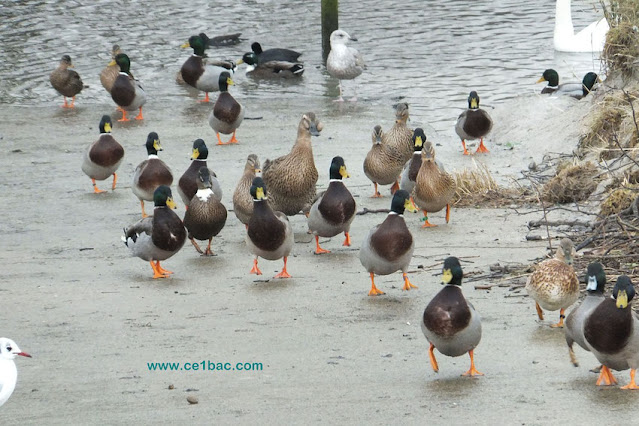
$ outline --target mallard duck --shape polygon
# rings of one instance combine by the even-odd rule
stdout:
[[[333,157],[329,171],[330,181],[327,190],[318,196],[315,202],[312,204],[308,218],[308,228],[315,235],[316,245],[315,254],[330,253],[330,251],[321,248],[319,242],[319,237],[332,237],[344,231],[345,239],[343,246],[351,246],[351,241],[349,231],[356,212],[356,204],[354,199],[350,192],[343,183],[342,178],[350,177],[347,171],[344,161],[342,157]]]
[[[111,51],[112,59],[106,67],[101,71],[100,75],[100,79],[101,83],[107,92],[111,93],[111,89],[120,72],[120,68],[114,60],[116,56],[122,52],[119,45],[114,44]]]
[[[113,65],[117,64],[120,68],[120,73],[114,82],[110,92],[113,100],[119,106],[124,116],[119,121],[129,121],[126,116],[126,111],[134,111],[139,108],[139,112],[135,119],[138,120],[143,120],[142,108],[146,101],[146,94],[142,85],[130,72],[130,58],[125,54],[121,53],[116,55],[115,59],[108,65]]]
[[[313,112],[304,114],[299,124],[296,141],[289,154],[271,161],[267,159],[264,163],[263,170],[264,181],[269,188],[269,201],[273,210],[282,212],[287,215],[294,215],[303,210],[307,212],[316,193],[316,186],[318,175],[313,156],[311,141],[311,136],[319,136],[323,125]]]
[[[462,375],[467,376],[484,375],[476,370],[474,363],[474,350],[480,342],[482,333],[480,317],[473,305],[466,300],[461,289],[463,273],[459,260],[455,257],[448,257],[444,262],[442,277],[442,281],[445,285],[443,289],[436,294],[427,306],[422,317],[421,326],[424,335],[430,343],[429,356],[431,366],[435,372],[439,371],[438,364],[435,357],[434,348],[446,356],[457,357],[467,353],[470,357],[470,369]]]
[[[592,23],[582,30],[575,34],[571,16],[571,0],[557,0],[556,5],[556,11],[554,33],[553,41],[555,50],[567,52],[599,52],[603,50],[606,39],[606,35],[609,29],[609,25],[605,17],[597,21]]]
[[[63,55],[59,63],[59,65],[50,75],[50,82],[55,90],[63,96],[64,100],[63,108],[74,108],[75,97],[84,87],[82,80],[77,72],[69,69],[73,67],[72,61],[69,55]],[[73,98],[70,104],[67,103],[67,97]]]
[[[391,148],[384,141],[384,133],[380,125],[376,125],[373,130],[372,135],[372,140],[373,144],[364,161],[363,168],[365,175],[374,183],[374,195],[370,198],[378,198],[382,196],[378,189],[378,185],[387,185],[392,184],[391,193],[399,187],[397,180],[404,164],[395,149]]]
[[[395,150],[401,161],[402,167],[412,156],[414,151],[413,136],[413,130],[406,125],[409,118],[409,105],[403,102],[396,105],[396,118],[395,123],[388,132],[384,134],[383,140],[387,145]],[[398,178],[401,172],[401,171],[401,167],[397,175]]]
[[[250,189],[254,178],[255,178],[257,173],[261,172],[259,158],[254,154],[250,154],[247,159],[243,174],[236,186],[233,196],[233,210],[237,218],[247,227],[248,223],[253,212],[253,198],[250,193]]]
[[[561,95],[565,95],[580,99],[588,95],[593,89],[596,83],[602,81],[597,74],[593,72],[587,72],[581,82],[570,82],[559,84],[559,74],[553,69],[546,69],[543,73],[541,78],[537,82],[538,84],[545,81],[549,83],[542,89],[541,94]]]
[[[417,211],[410,200],[410,196],[406,191],[398,190],[394,195],[391,204],[391,210],[386,219],[380,224],[371,229],[360,249],[360,261],[369,273],[371,280],[371,289],[368,296],[373,296],[385,294],[375,286],[374,279],[375,274],[380,275],[388,275],[398,270],[402,270],[404,282],[403,290],[409,290],[416,287],[408,279],[407,270],[413,255],[414,243],[412,235],[405,223],[403,216],[404,210],[412,212]]]
[[[421,155],[422,161],[416,180],[412,195],[415,203],[418,207],[422,209],[424,216],[424,223],[422,227],[435,227],[428,220],[428,212],[438,212],[446,207],[446,223],[448,223],[450,218],[450,203],[452,202],[456,189],[456,185],[455,181],[451,175],[445,172],[441,164],[436,162],[434,147],[430,141],[425,141]]]
[[[147,217],[144,208],[144,200],[149,201],[154,200],[154,193],[157,187],[161,185],[171,186],[173,179],[172,172],[164,162],[158,158],[157,153],[162,150],[157,132],[150,132],[147,138],[146,147],[148,155],[148,159],[141,162],[135,169],[132,186],[132,191],[140,200],[142,212],[142,217]]]
[[[609,369],[620,371],[630,369],[630,383],[620,389],[639,389],[635,381],[636,370],[639,366],[639,318],[634,314],[630,303],[635,295],[635,289],[629,277],[621,274],[618,278],[613,290],[613,298],[604,299],[586,318],[583,329],[585,340],[589,348],[602,365],[597,385],[603,382],[607,385],[618,383]]]
[[[573,257],[576,253],[572,240],[563,237],[553,259],[548,259],[540,263],[528,280],[526,286],[527,293],[536,301],[536,307],[539,319],[544,320],[542,308],[551,311],[560,310],[560,319],[558,323],[551,325],[551,327],[563,327],[565,315],[565,309],[575,303],[579,296],[579,282],[572,265]]]
[[[354,48],[347,46],[348,41],[357,41],[356,37],[352,37],[344,31],[339,29],[332,32],[330,39],[331,50],[326,61],[327,72],[333,77],[339,80],[339,96],[338,101],[343,102],[342,80],[351,80],[361,75],[366,66],[362,55]]]
[[[585,320],[590,314],[604,299],[604,294],[606,282],[606,276],[602,266],[599,262],[595,262],[588,265],[586,277],[587,279],[587,284],[586,288],[587,294],[581,304],[571,311],[567,317],[565,323],[565,337],[569,350],[570,360],[576,368],[578,364],[573,348],[575,342],[585,350],[589,350],[584,338],[583,327]]]
[[[106,191],[98,189],[96,184],[96,180],[104,180],[113,175],[112,191],[116,188],[117,177],[116,172],[119,167],[124,155],[124,149],[115,139],[111,134],[112,124],[110,116],[104,115],[101,120],[99,125],[100,137],[88,147],[83,158],[82,169],[85,174],[92,180],[92,184],[94,189],[94,193],[101,193]]]
[[[244,54],[242,59],[237,61],[237,65],[245,63],[247,64],[246,74],[258,78],[284,78],[301,77],[304,72],[304,68],[303,64],[295,62],[279,61],[274,60],[266,62],[259,62],[256,54],[252,52]]]
[[[253,267],[249,273],[259,275],[263,274],[258,267],[258,257],[270,260],[276,260],[283,258],[284,265],[282,271],[273,278],[290,278],[291,276],[287,271],[287,258],[292,248],[294,240],[292,228],[286,215],[277,211],[273,211],[267,200],[267,187],[261,177],[255,177],[250,188],[250,193],[254,201],[254,209],[248,224],[246,242],[249,249],[255,256]]]
[[[470,155],[466,148],[466,140],[480,139],[480,143],[475,153],[488,153],[489,151],[483,143],[483,139],[491,130],[494,123],[487,112],[479,107],[479,97],[476,91],[471,91],[468,100],[468,109],[460,114],[455,125],[455,130],[457,134],[461,139],[464,151],[463,155]]]
[[[211,249],[212,238],[220,233],[225,224],[227,216],[227,211],[224,205],[214,197],[214,193],[212,189],[211,176],[209,170],[206,166],[202,166],[198,171],[197,185],[198,189],[196,193],[190,202],[184,217],[184,225],[188,232],[188,237],[195,248],[199,253],[207,256],[214,255]],[[194,239],[209,241],[206,250],[202,251]]]
[[[31,357],[28,353],[21,351],[17,344],[13,340],[2,337],[0,340],[0,406],[4,405],[14,391],[17,381],[17,369],[14,360],[16,356]]]
[[[426,136],[422,128],[415,128],[412,138],[414,149],[412,157],[405,165],[402,172],[400,180],[399,188],[405,190],[410,194],[412,193],[422,161],[422,153],[423,145],[426,140]]]
[[[140,220],[125,230],[122,239],[133,255],[150,262],[154,274],[153,278],[165,278],[174,272],[163,269],[159,263],[171,257],[183,247],[187,234],[183,222],[176,213],[172,211],[176,206],[170,188],[165,185],[160,185],[154,190],[153,199],[155,207],[153,215]]]
[[[229,72],[222,72],[219,76],[219,87],[220,93],[209,116],[209,123],[211,127],[216,133],[219,145],[238,143],[236,136],[236,131],[242,122],[244,117],[244,109],[242,105],[236,101],[234,97],[228,92],[228,86],[234,84]],[[231,139],[227,142],[221,142],[220,133],[227,134],[232,134]]]
[[[282,48],[274,48],[263,50],[261,44],[258,42],[253,42],[251,45],[252,52],[256,55],[260,64],[263,63],[273,61],[297,62],[299,57],[303,54],[290,49]]]
[[[205,92],[205,99],[201,102],[209,102],[209,93],[220,90],[219,86],[220,74],[224,72],[233,73],[236,67],[234,61],[213,61],[208,59],[204,60],[205,54],[206,42],[200,35],[190,37],[188,43],[184,44],[180,47],[185,48],[191,47],[194,52],[184,63],[181,68],[180,73],[184,81],[189,85]]]
[[[204,166],[207,167],[208,149],[205,143],[202,139],[196,139],[193,143],[191,159],[191,164],[180,178],[178,182],[177,191],[186,207],[190,207],[190,202],[198,190],[199,172],[200,168]],[[221,202],[223,191],[215,173],[210,169],[210,180],[212,187],[213,197],[216,201]]]

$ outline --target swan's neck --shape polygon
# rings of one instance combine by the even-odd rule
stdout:
[[[560,30],[563,32],[570,32],[570,34],[574,34],[574,29],[571,16],[571,0],[557,0],[556,5],[555,31]]]

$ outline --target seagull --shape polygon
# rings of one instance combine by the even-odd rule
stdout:
[[[335,30],[331,35],[330,40],[331,50],[327,59],[327,70],[329,74],[340,81],[339,85],[340,95],[337,101],[343,102],[341,80],[348,80],[353,79],[360,75],[366,67],[362,55],[354,48],[346,46],[349,40],[357,41],[356,37],[352,37],[343,30]],[[357,99],[353,97],[353,102]]]
[[[31,358],[31,355],[21,351],[15,342],[7,338],[0,338],[0,406],[2,406],[9,398],[14,391],[17,380],[17,369],[14,360],[17,355]]]

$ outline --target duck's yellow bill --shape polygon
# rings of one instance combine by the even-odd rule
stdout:
[[[625,309],[628,305],[628,298],[627,294],[625,290],[620,290],[617,295],[616,300],[616,304],[617,308]]]
[[[442,282],[446,284],[450,283],[451,282],[453,277],[452,272],[450,269],[447,269],[443,270],[442,278]]]

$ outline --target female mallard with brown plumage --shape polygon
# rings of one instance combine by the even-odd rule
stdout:
[[[329,172],[330,180],[327,190],[318,196],[317,200],[312,205],[308,218],[308,228],[315,235],[316,245],[315,254],[330,253],[330,251],[321,248],[319,244],[319,237],[332,237],[344,231],[345,239],[343,246],[351,246],[351,241],[349,232],[351,223],[355,217],[356,205],[354,198],[343,182],[342,178],[350,177],[347,171],[343,158],[338,156],[333,158],[331,164]]]
[[[158,134],[155,132],[150,132],[147,138],[146,147],[148,158],[140,163],[135,169],[132,186],[132,191],[140,200],[142,212],[142,218],[147,216],[144,209],[144,201],[150,201],[154,199],[154,193],[157,187],[161,185],[171,186],[173,179],[171,171],[165,163],[157,157],[158,151],[162,151]]]
[[[124,149],[115,139],[111,134],[112,122],[110,116],[104,115],[99,123],[100,136],[97,141],[93,142],[89,147],[85,153],[82,165],[82,169],[85,174],[91,178],[95,194],[107,191],[98,189],[96,180],[104,180],[113,175],[112,191],[116,188],[117,177],[116,172],[119,167],[124,155]]]
[[[474,363],[474,350],[480,342],[482,333],[480,316],[475,310],[473,305],[466,300],[461,289],[463,273],[459,260],[455,257],[448,257],[444,262],[442,277],[442,281],[445,285],[430,302],[427,306],[422,317],[421,326],[423,332],[430,344],[429,355],[431,366],[435,372],[440,371],[434,353],[434,348],[446,356],[457,357],[468,353],[471,361],[470,369],[462,375],[467,376],[484,375],[476,370]]]
[[[409,118],[409,105],[403,102],[396,105],[396,118],[395,123],[391,129],[387,132],[384,135],[383,141],[390,147],[396,150],[397,154],[401,160],[402,166],[413,156],[414,147],[412,139],[413,134],[413,130],[406,125]],[[397,176],[401,173],[401,168],[400,171]]]
[[[187,208],[190,206],[190,202],[198,190],[199,171],[202,166],[207,167],[208,149],[206,145],[202,139],[197,139],[193,142],[191,160],[191,164],[180,178],[178,182],[177,190],[182,200]],[[215,173],[209,169],[210,173],[209,179],[212,186],[213,197],[219,202],[221,201],[223,194],[221,186]]]
[[[111,55],[112,55],[112,59],[106,67],[101,71],[100,75],[100,79],[101,83],[107,92],[111,93],[111,89],[120,72],[120,68],[114,60],[116,56],[122,52],[119,45],[115,44],[112,48]]]
[[[455,181],[451,175],[444,171],[442,167],[436,162],[434,147],[430,141],[426,141],[422,151],[422,163],[418,172],[413,192],[413,199],[416,205],[423,210],[424,218],[424,223],[422,227],[431,227],[435,226],[428,221],[428,212],[438,212],[446,207],[446,224],[450,219],[450,204],[452,201],[455,193],[456,187]]]
[[[250,154],[247,159],[242,177],[240,179],[235,189],[233,196],[233,210],[237,218],[246,226],[247,226],[253,211],[253,198],[250,193],[250,189],[254,178],[255,178],[257,173],[261,172],[259,158],[254,154]]]
[[[375,286],[374,279],[375,274],[380,275],[388,275],[398,270],[402,270],[404,282],[403,290],[409,290],[417,287],[411,284],[407,275],[407,270],[413,255],[414,243],[412,235],[406,225],[403,216],[405,210],[412,212],[417,211],[410,200],[410,196],[406,191],[398,190],[394,194],[391,204],[391,211],[383,222],[377,225],[369,232],[360,249],[360,261],[369,273],[371,280],[371,289],[368,296],[373,296],[385,294]]]
[[[455,130],[457,134],[461,139],[464,151],[463,155],[470,155],[467,150],[465,140],[471,140],[480,139],[480,144],[475,153],[487,153],[490,151],[483,145],[483,138],[491,131],[493,124],[492,120],[487,112],[479,107],[479,97],[476,91],[471,91],[468,100],[468,109],[459,116],[455,126]]]
[[[576,253],[572,240],[563,237],[553,259],[548,259],[540,263],[528,280],[526,286],[527,293],[536,301],[536,309],[540,320],[544,319],[542,308],[551,311],[560,310],[560,319],[558,323],[551,325],[551,327],[563,327],[566,309],[578,300],[579,294],[579,282],[572,265],[573,257]]]
[[[254,201],[254,210],[248,224],[246,242],[249,249],[255,256],[253,267],[249,273],[261,275],[261,271],[258,267],[258,257],[270,260],[275,260],[283,258],[284,265],[282,271],[273,278],[290,278],[287,269],[287,258],[293,246],[294,241],[292,228],[286,215],[278,211],[273,211],[268,202],[266,186],[262,178],[256,176],[249,191]]]
[[[597,385],[603,382],[607,385],[618,383],[609,369],[620,371],[630,369],[630,383],[620,389],[639,389],[635,381],[636,371],[639,367],[639,319],[633,311],[630,303],[635,295],[635,289],[629,277],[621,274],[618,278],[613,291],[613,298],[606,299],[598,305],[586,319],[584,325],[584,336],[590,349],[602,365]]]
[[[236,131],[242,122],[244,117],[244,109],[242,105],[236,101],[234,97],[228,92],[228,86],[234,84],[229,72],[222,72],[219,77],[219,87],[220,93],[209,116],[209,123],[211,127],[217,133],[218,145],[237,143],[236,135]],[[232,134],[231,139],[227,142],[222,142],[220,138],[220,133],[227,134]]]
[[[372,140],[373,144],[364,160],[363,167],[365,174],[374,184],[374,193],[372,198],[378,198],[382,196],[378,189],[378,185],[388,185],[392,184],[391,193],[399,186],[397,180],[404,164],[394,148],[391,148],[384,140],[384,134],[380,125],[375,125],[372,135]]]
[[[63,108],[74,108],[75,97],[84,87],[83,83],[79,75],[76,71],[69,69],[73,67],[72,61],[69,55],[63,55],[59,63],[59,65],[50,75],[50,82],[56,91],[64,97],[64,101]],[[73,98],[70,104],[67,103],[67,97]]]
[[[198,172],[197,185],[198,189],[189,204],[184,217],[184,225],[188,232],[188,237],[197,251],[205,256],[209,256],[214,255],[211,249],[212,238],[220,233],[225,224],[227,216],[227,211],[225,207],[214,195],[212,188],[211,176],[209,170],[206,166],[201,166]],[[202,251],[194,239],[201,240],[208,240],[208,244],[206,249]]]
[[[310,112],[303,115],[298,127],[297,139],[289,154],[273,160],[265,160],[263,168],[263,178],[269,189],[269,201],[274,211],[280,211],[287,215],[295,215],[302,210],[308,211],[316,194],[316,186],[318,175],[314,160],[311,142],[311,136],[319,136],[323,126],[314,113]]]
[[[133,77],[130,71],[130,58],[125,54],[121,53],[116,55],[114,60],[110,65],[116,64],[120,67],[120,72],[114,82],[110,92],[113,100],[119,106],[124,116],[119,121],[130,121],[126,116],[126,111],[132,111],[139,110],[139,114],[134,119],[139,120],[143,120],[142,108],[147,99],[144,89],[139,81]]]

